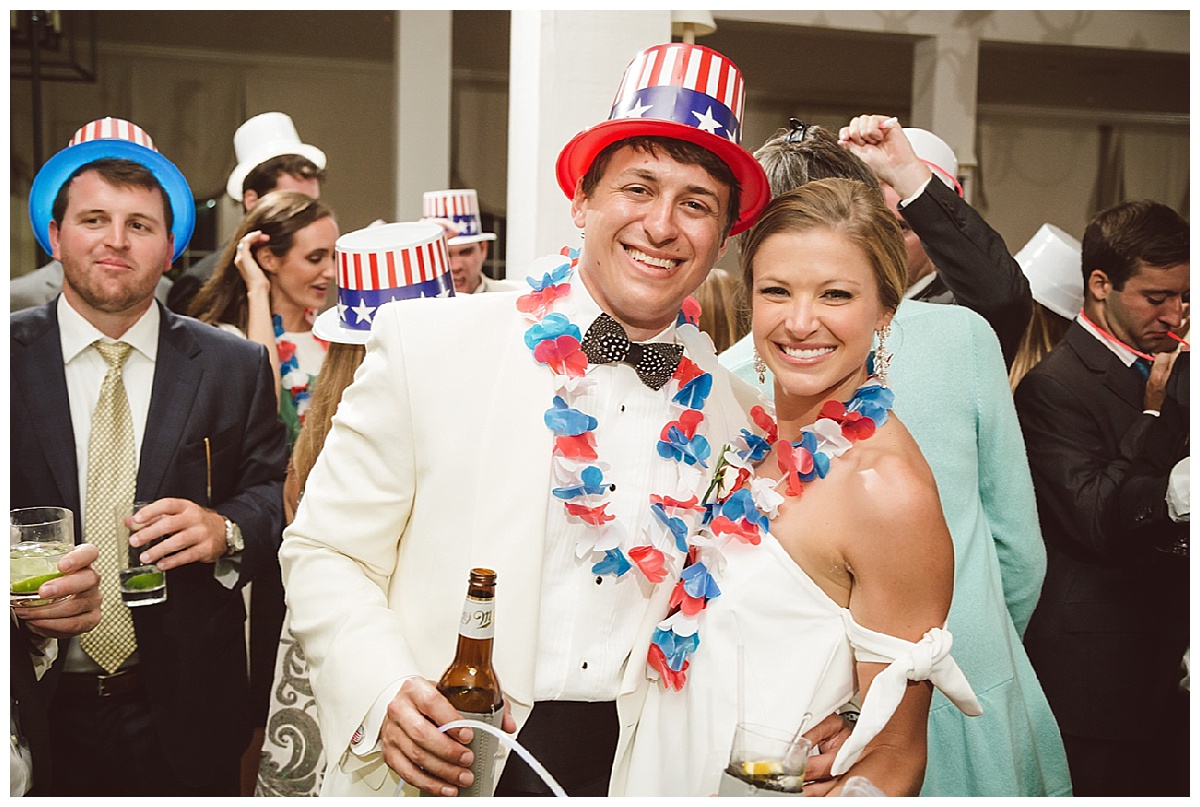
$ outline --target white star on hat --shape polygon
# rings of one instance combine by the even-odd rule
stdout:
[[[358,304],[352,309],[357,317],[357,324],[362,322],[371,323],[372,314],[376,309],[376,307],[366,305],[365,300],[360,300]]]
[[[712,116],[712,108],[711,104],[703,115],[693,111],[692,114],[698,118],[698,128],[715,135],[717,129],[723,128],[719,122]]]
[[[645,113],[647,111],[651,109],[653,105],[642,105],[641,99],[638,99],[637,104],[621,117],[627,118],[642,117]]]

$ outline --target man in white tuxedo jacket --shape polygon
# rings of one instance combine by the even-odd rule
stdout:
[[[450,795],[473,781],[468,729],[439,733],[437,727],[459,717],[433,685],[453,657],[469,570],[480,565],[497,571],[494,663],[509,709],[502,726],[539,759],[570,795],[607,795],[614,755],[633,732],[647,683],[646,655],[655,623],[663,618],[685,560],[685,542],[669,528],[695,518],[722,447],[745,428],[758,394],[719,365],[710,340],[695,327],[696,311],[688,298],[726,249],[728,237],[749,227],[770,199],[765,174],[736,140],[743,95],[738,69],[706,47],[674,43],[650,48],[632,62],[609,120],[579,134],[561,151],[555,171],[584,237],[581,248],[539,260],[530,271],[530,291],[416,300],[377,309],[361,370],[345,393],[292,525],[286,530],[280,556],[292,626],[311,667],[323,743],[329,764],[321,794],[393,795],[403,779],[404,792]],[[550,794],[524,761],[500,751],[496,795]],[[646,64],[693,64],[696,70],[651,71]]]

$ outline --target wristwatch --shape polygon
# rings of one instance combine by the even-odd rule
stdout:
[[[224,518],[226,550],[223,556],[229,556],[234,555],[240,552],[244,549],[244,540],[240,528],[228,518]]]

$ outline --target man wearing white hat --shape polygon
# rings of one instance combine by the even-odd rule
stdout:
[[[104,613],[99,627],[68,643],[52,671],[51,746],[56,771],[51,796],[215,796],[239,794],[239,758],[250,734],[242,587],[275,559],[282,522],[281,490],[287,462],[287,436],[276,410],[276,381],[262,347],[170,311],[153,300],[154,283],[188,244],[195,222],[194,198],[181,172],[158,151],[142,128],[110,117],[89,123],[38,171],[30,191],[30,216],[38,242],[64,264],[65,282],[58,300],[10,317],[12,507],[57,505],[76,512],[77,537],[97,545]],[[165,573],[167,601],[129,608],[117,590],[118,569],[126,567],[130,550]],[[126,540],[134,500],[151,502],[139,511],[140,530]]]
[[[436,731],[459,714],[433,687],[453,654],[469,570],[490,567],[498,574],[494,661],[507,701],[503,723],[571,795],[606,795],[616,752],[630,741],[646,685],[649,642],[687,557],[655,510],[654,501],[674,514],[676,502],[703,495],[708,472],[685,458],[717,450],[750,424],[757,395],[722,368],[685,302],[725,250],[729,235],[749,228],[770,198],[766,177],[751,154],[739,145],[744,89],[739,69],[718,53],[692,44],[649,47],[632,61],[608,119],[579,133],[560,152],[555,171],[584,244],[538,260],[529,271],[529,291],[422,300],[378,309],[356,381],[347,389],[280,553],[293,629],[309,658],[328,768],[322,794],[392,795],[398,788],[450,796],[475,783],[464,730]],[[484,793],[539,795],[553,790],[511,754],[498,781],[482,779]]]
[[[1033,309],[1028,282],[998,233],[962,198],[963,191],[956,178],[958,161],[947,143],[926,129],[902,128],[896,119],[878,115],[864,115],[853,118],[837,135],[843,146],[861,158],[880,178],[888,205],[894,210],[904,232],[908,252],[910,286],[905,298],[938,303],[957,303],[975,311],[987,320],[999,338],[1006,363],[1011,364]]]
[[[290,116],[280,112],[265,112],[250,118],[237,129],[234,136],[235,153],[238,161],[227,182],[226,191],[231,198],[242,203],[245,212],[251,210],[261,197],[274,190],[295,190],[318,200],[325,175],[326,155],[320,149],[302,142]],[[167,299],[167,306],[177,313],[185,314],[198,291],[211,277],[228,241],[186,270],[176,281]]]
[[[424,194],[424,218],[441,222],[447,229],[447,243],[449,250],[450,265],[456,294],[465,294],[522,289],[523,283],[491,278],[482,271],[488,256],[490,242],[495,240],[496,234],[483,232],[477,194],[474,189],[456,189],[444,191],[431,191]]]

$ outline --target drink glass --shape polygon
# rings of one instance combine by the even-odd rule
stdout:
[[[799,731],[792,732],[761,725],[739,723],[736,727],[727,768],[722,772],[718,796],[801,796],[807,760],[812,746],[811,742],[801,736]]]
[[[135,502],[129,511],[118,510],[118,534],[122,536],[128,551],[127,564],[118,573],[119,590],[124,604],[129,608],[161,603],[167,599],[166,574],[155,565],[141,563],[139,555],[154,544],[137,547],[130,545],[127,540],[136,530],[125,527],[125,518],[136,513],[151,502]]]
[[[10,510],[10,606],[33,607],[57,601],[38,598],[37,591],[44,582],[62,575],[58,568],[59,561],[74,548],[73,514],[69,509],[58,507],[30,507]]]

